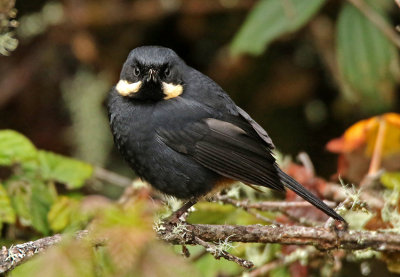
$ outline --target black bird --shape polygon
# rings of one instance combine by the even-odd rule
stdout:
[[[143,46],[132,50],[123,66],[118,84],[112,88],[108,100],[108,107],[110,124],[116,146],[124,158],[140,177],[147,181],[158,190],[181,199],[191,199],[186,206],[193,205],[198,197],[205,195],[223,185],[228,185],[237,180],[250,184],[266,187],[284,192],[286,187],[290,189],[334,219],[344,221],[342,217],[279,168],[271,152],[275,146],[266,131],[243,110],[235,104],[223,89],[211,79],[188,65],[171,49],[157,46]]]

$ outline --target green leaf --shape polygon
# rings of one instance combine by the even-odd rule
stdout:
[[[386,188],[393,189],[395,188],[400,189],[400,172],[385,172],[385,173],[381,175],[380,180],[381,182]]]
[[[24,180],[19,179],[14,177],[7,181],[7,190],[11,199],[11,203],[18,217],[20,223],[24,226],[32,226],[31,217],[31,212],[29,202],[30,204],[31,192],[31,187],[29,183]]]
[[[347,211],[345,215],[345,218],[348,223],[351,230],[363,230],[364,227],[367,222],[375,215],[372,213],[368,213],[360,211]]]
[[[15,223],[16,217],[15,212],[12,207],[11,204],[10,198],[9,198],[6,190],[5,189],[1,183],[0,186],[0,229],[1,231],[2,224],[5,223]]]
[[[245,246],[241,244],[238,248],[239,251],[242,246],[245,253],[245,257],[254,263],[255,267],[258,267],[263,265],[275,259],[281,255],[282,255],[281,249],[281,245],[279,244],[262,244],[256,243],[249,245],[245,245]]]
[[[288,269],[286,268],[288,267],[278,267],[272,270],[271,271],[269,275],[271,277],[290,277],[291,275]]]
[[[386,109],[392,104],[396,78],[399,73],[399,64],[398,55],[395,47],[378,28],[365,17],[360,11],[350,4],[346,3],[343,6],[338,18],[337,27],[337,52],[339,68],[341,74],[348,88],[343,93],[347,100],[360,102],[364,110],[371,111],[381,111]],[[385,19],[383,11],[378,9],[375,11]]]
[[[233,54],[247,53],[255,55],[259,55],[267,48],[268,44],[277,38],[285,34],[293,32],[302,27],[321,7],[325,2],[325,0],[260,0],[250,12],[242,26],[234,38],[231,44],[231,49]]]
[[[52,206],[48,214],[48,220],[51,229],[55,232],[59,232],[65,229],[70,226],[75,217],[80,214],[78,210],[78,205],[80,203],[76,200],[65,196],[61,196]]]
[[[203,277],[226,276],[240,276],[239,273],[241,269],[238,265],[230,261],[223,259],[216,260],[212,255],[206,255],[197,261],[196,261],[195,265],[197,269]],[[235,254],[237,253],[232,253]]]
[[[47,218],[48,213],[50,210],[50,208],[54,201],[54,196],[49,185],[43,183],[38,181],[32,182],[32,191],[30,205],[31,216],[32,222],[32,226],[37,230],[46,235],[48,235],[50,231],[50,227]]]
[[[7,181],[7,189],[10,196],[12,205],[18,217],[20,223],[25,226],[32,226],[37,230],[44,234],[49,234],[49,225],[47,221],[47,215],[51,206],[55,199],[56,193],[51,183],[46,184],[41,181],[36,179],[32,179],[28,181],[22,177],[13,177]]]
[[[35,160],[37,155],[37,151],[34,145],[24,136],[15,131],[11,130],[0,130],[0,165],[6,166],[10,166],[16,163],[21,163],[29,161]]]
[[[226,223],[227,218],[236,211],[235,207],[228,205],[221,205],[217,203],[200,202],[196,204],[196,210],[188,216],[188,222],[194,223],[201,222],[205,224],[211,224]]]
[[[38,154],[40,166],[43,178],[57,181],[63,183],[70,189],[74,189],[82,187],[87,179],[91,177],[93,170],[92,166],[87,163],[60,155],[45,151],[39,151]]]
[[[68,197],[63,196],[59,198],[57,202],[53,204],[48,214],[48,219],[50,226],[50,227],[54,232],[58,232],[64,229],[68,224],[70,220],[71,212],[72,212],[70,208],[71,207],[70,202]]]

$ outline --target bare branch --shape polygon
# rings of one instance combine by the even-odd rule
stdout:
[[[252,210],[252,209],[256,209],[258,208],[252,206],[252,204],[248,201],[241,201],[233,199],[225,195],[216,194],[212,199],[212,200],[217,201],[219,201],[226,204],[230,204],[236,207],[239,207],[243,209],[248,213],[252,215],[258,219],[262,220],[271,224],[274,224],[278,225],[280,224],[271,219],[267,218],[260,214],[253,211]],[[268,210],[273,211],[271,208],[271,210],[267,208],[265,209]],[[278,202],[276,203],[280,203],[282,202]],[[257,210],[261,210],[263,209],[259,209]],[[261,202],[264,203],[266,202]]]
[[[285,256],[283,256],[275,260],[269,262],[249,272],[248,277],[251,277],[266,276],[269,272],[278,267],[289,265],[297,261],[306,255],[309,259],[320,254],[321,254],[316,248],[309,246],[304,248],[299,248],[295,251]],[[299,255],[298,251],[302,253]]]
[[[96,167],[94,170],[93,176],[97,179],[106,182],[122,187],[127,187],[131,185],[133,181],[132,179],[126,177],[100,167]]]
[[[242,0],[230,7],[222,5],[220,1],[208,0],[188,0],[176,3],[172,2],[161,2],[157,0],[148,0],[146,1],[121,3],[119,6],[99,6],[95,15],[93,15],[92,6],[84,2],[80,3],[79,7],[72,5],[67,5],[65,11],[66,17],[71,21],[67,23],[77,27],[100,26],[122,23],[120,22],[130,22],[136,20],[147,21],[158,20],[176,12],[184,15],[193,16],[212,14],[235,10],[248,10],[254,5],[254,0]]]
[[[181,232],[176,232],[177,225],[169,222],[164,222],[161,228],[157,228],[158,236],[163,240],[170,243],[183,245],[190,244],[204,246],[208,252],[212,253],[217,258],[221,257],[235,262],[244,267],[249,268],[253,266],[251,262],[235,256],[225,251],[218,243],[238,242],[249,243],[255,242],[262,243],[274,243],[300,245],[312,245],[321,250],[327,250],[342,249],[349,250],[370,249],[383,252],[400,252],[400,234],[386,232],[370,231],[333,231],[329,229],[318,227],[290,226],[278,226],[272,225],[268,226],[258,225],[241,226],[239,225],[220,225],[190,224],[183,222],[179,222]],[[38,240],[16,245],[9,248],[3,247],[0,252],[0,273],[7,272],[36,254],[45,251],[47,248],[60,242],[63,237],[60,235],[49,236]],[[76,233],[78,240],[87,235],[88,231],[84,230]]]
[[[20,264],[37,254],[42,252],[51,246],[59,243],[62,239],[62,235],[58,234],[53,236],[42,238],[37,240],[11,246],[7,249],[4,245],[0,251],[0,274],[8,271],[12,269],[16,266]],[[88,233],[87,229],[82,231],[78,231],[75,236],[78,239],[85,237]]]
[[[284,212],[287,208],[299,208],[312,207],[313,205],[306,201],[294,201],[290,202],[286,201],[265,201],[253,203],[245,200],[243,201],[235,200],[231,198],[223,196],[216,196],[215,199],[224,203],[228,203],[241,208],[254,209],[262,211],[280,212]],[[324,203],[333,208],[337,206],[336,202],[328,201],[324,201]]]
[[[315,176],[315,169],[310,157],[306,152],[300,152],[297,156],[297,158],[305,168],[307,171],[311,176]]]
[[[260,214],[253,211],[253,209],[261,211],[278,212],[282,213],[295,222],[301,223],[302,225],[311,226],[315,226],[318,222],[311,221],[306,218],[302,217],[296,217],[291,215],[288,211],[289,208],[299,208],[312,207],[312,204],[306,201],[295,201],[291,202],[283,201],[264,201],[260,202],[252,203],[246,200],[236,200],[224,195],[216,195],[213,199],[222,202],[226,204],[230,204],[236,207],[239,207],[245,210],[245,211],[259,219],[272,224],[279,225],[281,224],[273,220],[265,217]],[[333,208],[337,206],[335,202],[328,201],[324,201],[327,205]]]
[[[382,159],[382,153],[383,145],[386,133],[387,125],[386,120],[382,117],[384,116],[379,116],[378,119],[378,132],[374,147],[369,169],[367,174],[366,177],[369,176],[374,175],[378,172],[381,167]]]
[[[284,265],[284,263],[282,259],[279,259],[272,261],[261,266],[262,267],[257,268],[249,273],[248,276],[251,277],[265,276],[271,271],[276,268]]]

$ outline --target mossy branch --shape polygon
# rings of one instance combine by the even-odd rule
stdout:
[[[173,244],[198,244],[196,238],[209,242],[224,241],[250,243],[274,243],[298,245],[312,245],[323,251],[339,249],[353,250],[368,249],[384,252],[400,252],[400,234],[395,233],[371,231],[358,231],[350,230],[346,231],[338,230],[331,230],[327,228],[317,227],[291,226],[278,226],[272,225],[268,226],[258,225],[250,225],[246,226],[234,225],[218,225],[196,224],[190,224],[183,222],[179,223],[184,225],[185,233],[181,234],[172,232],[176,226],[167,222],[163,224],[163,228],[157,230],[159,237],[163,240]]]

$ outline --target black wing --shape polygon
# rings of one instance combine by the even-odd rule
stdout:
[[[241,117],[234,116],[225,120],[221,120],[213,118],[208,118],[195,122],[190,123],[179,129],[175,129],[159,128],[157,132],[161,140],[174,150],[191,156],[202,165],[218,173],[223,176],[241,181],[247,183],[268,187],[280,191],[285,191],[284,185],[291,189],[306,200],[337,220],[345,221],[337,213],[308,191],[301,185],[281,170],[276,163],[271,151],[274,146],[271,140],[263,128],[260,126],[246,113],[240,109],[239,113]]]
[[[173,130],[162,128],[158,130],[159,137],[170,147],[179,152],[190,155],[202,165],[226,177],[239,180],[243,182],[269,187],[277,190],[284,191],[284,187],[280,181],[274,166],[275,160],[269,148],[260,143],[260,139],[252,137],[243,129],[232,123],[211,118],[206,119],[190,124],[178,130]]]
[[[272,140],[264,129],[245,112],[244,110],[237,106],[237,110],[238,110],[240,116],[244,119],[245,119],[246,123],[250,125],[252,128],[263,141],[272,149],[276,148],[275,147],[272,141]]]

